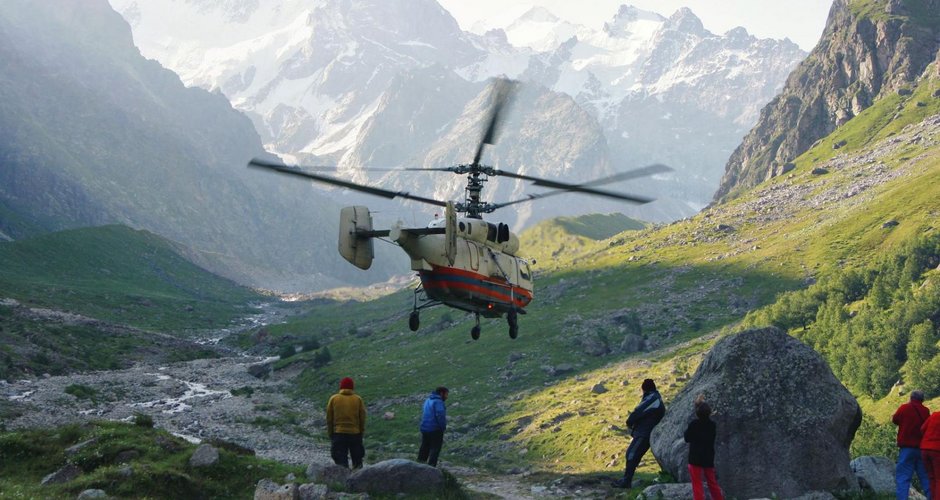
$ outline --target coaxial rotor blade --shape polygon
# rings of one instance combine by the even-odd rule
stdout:
[[[576,185],[577,188],[582,188],[606,184],[639,177],[673,171],[670,167],[660,164],[653,164],[648,166],[615,174]],[[572,192],[578,192],[577,190],[565,189],[558,189],[556,190],[530,194],[523,198],[506,202],[489,204],[486,209],[490,212],[503,207],[519,203],[532,201],[551,196]],[[644,203],[647,201],[637,201],[642,200],[654,201],[652,199],[631,195],[624,195],[634,199],[628,201],[636,201],[639,203]],[[503,171],[499,171],[497,175],[501,175]]]
[[[485,144],[494,145],[497,138],[499,129],[501,111],[508,103],[515,85],[511,80],[505,79],[497,79],[494,83],[491,100],[491,106],[487,112],[486,123],[486,127],[477,148],[472,165],[478,165],[482,155],[483,148]]]
[[[251,167],[264,168],[287,174],[305,178],[328,184],[335,185],[362,192],[390,199],[398,197],[417,201],[433,205],[444,207],[447,203],[440,201],[415,195],[405,192],[398,192],[359,184],[331,177],[310,173],[298,168],[254,158],[247,164]]]
[[[652,198],[630,195],[609,191],[592,188],[586,185],[572,184],[555,181],[504,171],[495,170],[497,176],[498,175],[532,181],[534,185],[558,189],[563,191],[576,192],[611,198],[638,203],[647,203],[653,201]]]
[[[605,177],[579,184],[581,186],[593,186],[612,183],[642,177],[674,171],[673,169],[663,164],[652,164],[647,166],[614,174],[610,176]]]

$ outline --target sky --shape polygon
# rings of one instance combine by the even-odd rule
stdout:
[[[519,16],[533,6],[540,5],[555,13],[558,17],[591,27],[599,28],[615,14],[621,4],[629,4],[645,10],[656,12],[667,17],[681,7],[689,7],[702,21],[706,29],[719,35],[737,26],[742,26],[750,33],[760,38],[789,39],[808,52],[816,45],[823,30],[832,0],[797,0],[779,1],[757,0],[438,0],[455,17],[464,30],[474,31],[474,25],[481,22],[488,25],[500,25]]]

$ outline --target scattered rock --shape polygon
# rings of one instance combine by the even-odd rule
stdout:
[[[299,486],[298,491],[299,500],[318,500],[325,499],[329,493],[329,488],[323,484],[307,483]]]
[[[933,97],[940,98],[940,88],[933,93]]]
[[[895,463],[889,459],[884,457],[863,456],[855,459],[850,462],[850,466],[856,477],[862,490],[868,490],[878,493],[893,493],[896,491],[895,472]]]
[[[602,394],[608,392],[608,389],[602,384],[604,383],[597,383],[592,387],[591,392],[595,394]]]
[[[198,447],[189,460],[189,465],[192,467],[205,467],[215,465],[219,459],[219,453],[218,449],[208,444],[203,444]]]
[[[627,334],[624,338],[620,345],[620,352],[628,354],[642,351],[644,347],[644,339],[640,335],[632,334]]]
[[[717,231],[727,232],[731,232],[735,231],[735,230],[734,226],[726,224],[719,224],[715,227]]]
[[[248,373],[257,378],[261,379],[266,378],[273,373],[273,362],[265,362],[261,363],[257,363],[248,365],[247,369]]]
[[[348,468],[333,464],[323,464],[315,463],[308,466],[306,472],[306,477],[313,482],[330,485],[345,485],[348,478],[351,472]]]
[[[892,219],[883,223],[881,227],[884,228],[890,228],[899,225],[899,221]]]
[[[824,175],[830,173],[828,172],[830,171],[825,168],[820,167],[816,167],[811,171],[812,175]]]
[[[55,472],[49,474],[43,478],[40,484],[43,485],[60,484],[68,482],[76,478],[82,474],[82,469],[73,464],[67,464]]]
[[[401,493],[410,494],[436,494],[442,489],[444,482],[443,473],[437,468],[405,459],[390,459],[359,470],[352,473],[347,480],[347,487],[354,492],[367,492],[371,494],[392,495]]]
[[[674,500],[693,500],[692,489],[691,483],[668,483],[664,484],[655,484],[644,488],[642,494],[644,498],[651,499],[655,499],[660,498]],[[719,478],[719,486],[721,482]]]
[[[587,333],[579,337],[578,341],[584,354],[595,357],[603,356],[609,354],[610,350],[606,341],[601,335],[591,332],[592,333]]]
[[[655,429],[652,438],[652,450],[661,467],[681,481],[688,481],[687,460],[688,447],[682,436],[692,413],[694,398],[702,394],[713,408],[718,431],[716,442],[716,467],[721,485],[729,497],[746,498],[768,497],[773,493],[782,498],[790,498],[814,491],[858,490],[858,483],[849,465],[849,445],[861,421],[861,409],[853,396],[835,377],[823,358],[809,347],[777,328],[746,331],[720,340],[707,355],[692,378],[672,401],[664,419]]]
[[[791,162],[787,162],[782,166],[781,170],[781,174],[785,174],[795,169],[796,167],[795,163]]]
[[[911,89],[907,88],[902,88],[898,89],[897,94],[901,96],[907,96],[912,95],[913,91]]]
[[[258,482],[254,495],[254,500],[299,500],[298,486],[293,483],[289,483],[282,486],[269,479],[263,479]]]
[[[516,352],[512,352],[514,353],[510,353],[508,359],[509,363],[513,363],[520,360],[524,358],[524,354]]]
[[[168,437],[162,434],[156,436],[155,441],[158,446],[163,450],[170,453],[174,453],[182,450],[184,446],[180,441],[180,440]]]
[[[825,491],[812,491],[793,498],[790,500],[836,500],[836,497],[832,493]]]
[[[395,417],[395,413],[390,411],[386,412],[385,412],[382,417],[385,420],[393,420]]]
[[[107,493],[103,490],[99,489],[86,489],[77,496],[77,500],[103,499],[107,499],[108,497]]]
[[[91,445],[96,444],[98,440],[97,438],[94,438],[78,443],[65,449],[65,456],[72,456],[76,454],[84,448]]]
[[[216,438],[205,439],[204,443],[214,446],[221,450],[225,450],[239,455],[252,456],[256,456],[255,450],[239,444]]]
[[[838,141],[833,144],[833,149],[839,149],[843,147],[847,144],[847,141],[843,139]]]
[[[569,373],[574,372],[575,368],[572,364],[564,363],[559,365],[554,368],[554,374],[560,375]]]

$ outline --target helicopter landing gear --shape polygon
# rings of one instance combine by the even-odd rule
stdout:
[[[470,333],[473,340],[478,340],[480,336],[481,330],[479,316],[479,314],[476,314],[475,317],[476,324],[472,328]]]
[[[420,322],[419,311],[415,310],[410,313],[409,320],[409,328],[412,332],[416,332],[419,328]]]
[[[518,317],[515,309],[511,309],[507,314],[507,321],[509,328],[509,335],[511,339],[516,339],[518,335]]]

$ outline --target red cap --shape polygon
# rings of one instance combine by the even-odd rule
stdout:
[[[354,383],[353,379],[349,377],[344,377],[340,382],[340,389],[350,389],[350,390],[354,389]]]

